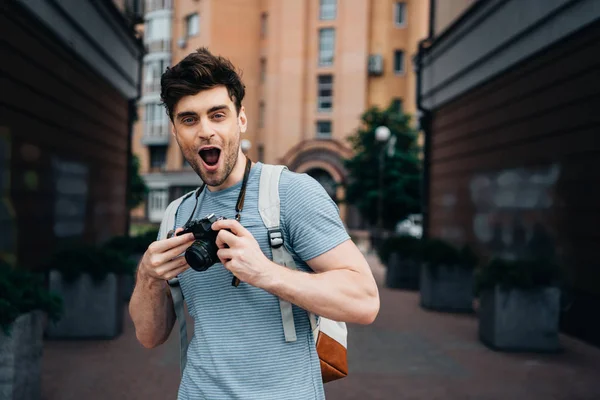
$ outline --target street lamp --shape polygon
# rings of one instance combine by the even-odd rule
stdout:
[[[243,139],[240,144],[242,152],[245,154],[250,150],[252,144],[250,140],[246,139]]]
[[[396,139],[396,137],[391,135],[390,129],[386,126],[380,126],[375,129],[375,138],[377,142],[384,143],[379,154],[379,167],[378,182],[379,190],[377,212],[377,245],[379,245],[383,235],[383,179],[384,175],[385,153],[387,148],[389,157],[393,156]]]

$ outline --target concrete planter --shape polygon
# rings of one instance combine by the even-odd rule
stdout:
[[[482,342],[493,349],[511,351],[528,351],[551,352],[561,350],[559,339],[560,289],[553,287],[547,287],[528,291],[515,289],[504,291],[497,286],[493,289],[484,291],[480,297],[479,322],[479,337]]]
[[[97,283],[93,281],[89,275],[84,274],[73,283],[67,283],[63,279],[59,271],[50,271],[50,290],[62,296],[64,305],[63,316],[57,323],[49,323],[46,334],[50,338],[95,338],[99,339],[106,338],[113,338],[121,333],[123,312],[119,279],[115,274],[111,273],[102,281]]]
[[[473,289],[474,279],[472,270],[456,266],[448,266],[444,265],[436,267],[435,270],[427,264],[423,264],[421,270],[420,286],[421,306],[430,309],[440,311],[465,312],[472,312],[473,308]]]
[[[121,297],[122,301],[128,302],[130,299],[134,289],[135,284],[135,280],[134,275],[122,275],[120,278],[120,287]],[[142,254],[134,254],[129,257],[130,260],[134,262],[136,266],[137,271],[137,266],[141,260]]]
[[[43,346],[43,333],[44,313],[40,311],[35,311],[20,316],[14,321],[9,337],[0,330],[0,400],[39,400],[41,396],[41,362]]]
[[[387,266],[385,283],[387,287],[397,289],[419,290],[420,263],[413,260],[402,259],[399,253],[391,253]]]

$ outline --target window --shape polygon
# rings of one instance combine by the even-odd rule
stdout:
[[[317,121],[316,126],[316,134],[317,138],[331,138],[332,130],[332,125],[331,121]]]
[[[169,39],[171,36],[171,20],[168,18],[153,18],[146,23],[146,28],[145,37],[147,41],[162,40]]]
[[[395,25],[399,27],[403,27],[405,25],[406,21],[406,3],[404,2],[396,2],[394,5],[394,21]]]
[[[198,16],[197,12],[186,17],[186,37],[190,37],[195,36],[199,34],[199,14]]]
[[[403,106],[402,99],[398,98],[394,98],[392,101],[392,109],[394,112],[401,113],[403,112]]]
[[[333,75],[320,75],[318,78],[318,88],[317,105],[318,111],[332,111],[333,89]]]
[[[148,197],[148,218],[153,222],[160,222],[166,208],[168,204],[168,191],[165,189],[154,189],[149,192]]]
[[[337,0],[320,0],[320,19],[323,20],[333,20],[336,18]]]
[[[157,103],[150,104],[146,104],[145,109],[145,122],[149,124],[157,124],[161,122],[166,122],[167,118],[166,112],[161,104]]]
[[[152,122],[154,119],[154,105],[152,104],[146,104],[145,109],[145,122],[148,123]]]
[[[150,156],[150,168],[164,169],[166,164],[166,160],[167,146],[149,146]]]
[[[261,16],[261,38],[265,38],[268,32],[268,14],[266,13],[262,13]]]
[[[265,58],[261,58],[260,63],[260,81],[264,83],[266,78],[266,60]]]
[[[401,50],[396,50],[394,54],[394,71],[396,74],[400,74],[404,73],[404,52]]]
[[[264,128],[265,106],[264,102],[261,101],[259,105],[259,118],[258,122],[259,128]]]
[[[332,65],[334,60],[335,40],[335,30],[332,28],[324,28],[319,30],[319,65],[323,66],[327,66]]]

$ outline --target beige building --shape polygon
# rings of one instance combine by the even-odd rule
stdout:
[[[352,154],[346,138],[358,128],[361,113],[374,104],[385,108],[392,100],[406,112],[415,115],[415,79],[411,59],[416,52],[418,41],[427,35],[429,0],[147,0],[145,6],[145,42],[148,52],[144,58],[143,91],[133,141],[133,150],[140,158],[143,175],[151,191],[146,206],[135,211],[134,216],[158,222],[169,200],[189,189],[198,186],[199,178],[186,164],[176,143],[169,134],[169,120],[159,103],[160,75],[168,65],[173,65],[200,46],[206,46],[214,53],[229,57],[241,70],[247,93],[244,102],[249,121],[248,131],[243,137],[250,145],[248,152],[250,159],[271,163],[282,163],[296,171],[309,173],[321,182],[336,201],[343,200],[344,190],[334,185],[347,179],[342,160]],[[351,225],[357,223],[345,206],[340,204],[342,215]]]

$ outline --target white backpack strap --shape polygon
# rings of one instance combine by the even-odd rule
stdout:
[[[273,262],[289,268],[296,269],[295,262],[283,244],[284,240],[283,233],[280,228],[280,209],[279,186],[280,175],[286,167],[273,165],[263,164],[260,179],[258,204],[259,212],[268,231],[269,239],[269,243],[272,250]],[[286,342],[292,342],[297,340],[292,305],[291,303],[280,299],[280,307],[285,338]]]
[[[168,281],[176,315],[179,322],[180,346],[180,371],[182,375],[187,362],[187,353],[188,343],[186,322],[184,310],[184,303],[183,294],[179,283],[179,279],[176,277]],[[194,191],[192,191],[170,203],[163,216],[159,231],[159,240],[166,239],[170,230],[175,229],[175,220],[177,211],[180,205],[184,200],[202,189],[202,187]]]

